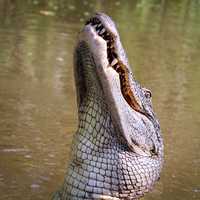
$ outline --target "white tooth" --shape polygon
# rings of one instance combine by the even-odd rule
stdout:
[[[96,28],[97,26],[97,24],[96,24],[92,27]]]
[[[111,66],[114,66],[118,61],[116,58],[111,62]]]
[[[105,32],[105,28],[103,28],[100,33],[101,34],[103,34]]]
[[[100,24],[98,24],[97,28],[98,26],[98,28],[102,26],[101,22]]]

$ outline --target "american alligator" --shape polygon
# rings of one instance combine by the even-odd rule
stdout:
[[[161,136],[159,123],[152,109],[151,96],[151,91],[141,87],[134,77],[130,67],[124,50],[120,41],[119,35],[115,25],[111,18],[102,13],[98,13],[91,17],[86,23],[79,35],[77,45],[75,49],[74,66],[77,93],[78,115],[79,120],[78,129],[74,136],[73,141],[71,157],[62,190],[55,195],[54,199],[71,200],[86,200],[99,199],[121,200],[138,199],[151,189],[155,183],[159,178],[163,162],[163,141]]]

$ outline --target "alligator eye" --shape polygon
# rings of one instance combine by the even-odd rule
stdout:
[[[152,96],[152,94],[150,90],[145,88],[143,88],[143,89],[145,93],[145,97],[147,98],[151,98]]]
[[[151,155],[153,156],[158,155],[157,151],[156,150],[155,145],[153,145],[153,147],[150,151]]]

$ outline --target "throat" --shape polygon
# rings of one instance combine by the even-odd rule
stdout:
[[[109,111],[106,103],[100,91],[98,94],[94,93],[90,93],[84,101],[79,107],[79,125],[77,133],[78,137],[88,141],[90,147],[94,148],[93,150],[96,148],[106,148],[109,146],[113,139],[113,131],[114,129],[112,124],[111,115]]]

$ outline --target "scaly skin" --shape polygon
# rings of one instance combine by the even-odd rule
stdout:
[[[133,77],[125,55],[121,55],[120,59],[126,66],[129,73],[130,83],[135,99],[138,99],[138,105],[141,105],[142,113],[130,107],[121,93],[119,75],[109,65],[105,49],[107,46],[103,40],[92,32],[94,30],[90,24],[85,26],[79,37],[79,41],[75,50],[75,74],[77,90],[78,113],[79,119],[78,129],[73,138],[72,153],[65,178],[63,186],[60,192],[55,195],[53,199],[72,200],[77,200],[108,199],[115,200],[119,199],[123,200],[138,199],[151,189],[159,177],[163,161],[163,145],[158,120],[156,119],[152,109],[151,102],[145,95],[145,90],[137,83]],[[118,56],[124,53],[116,30],[110,18],[103,14],[96,14],[105,28],[117,35],[115,46],[118,50]]]

